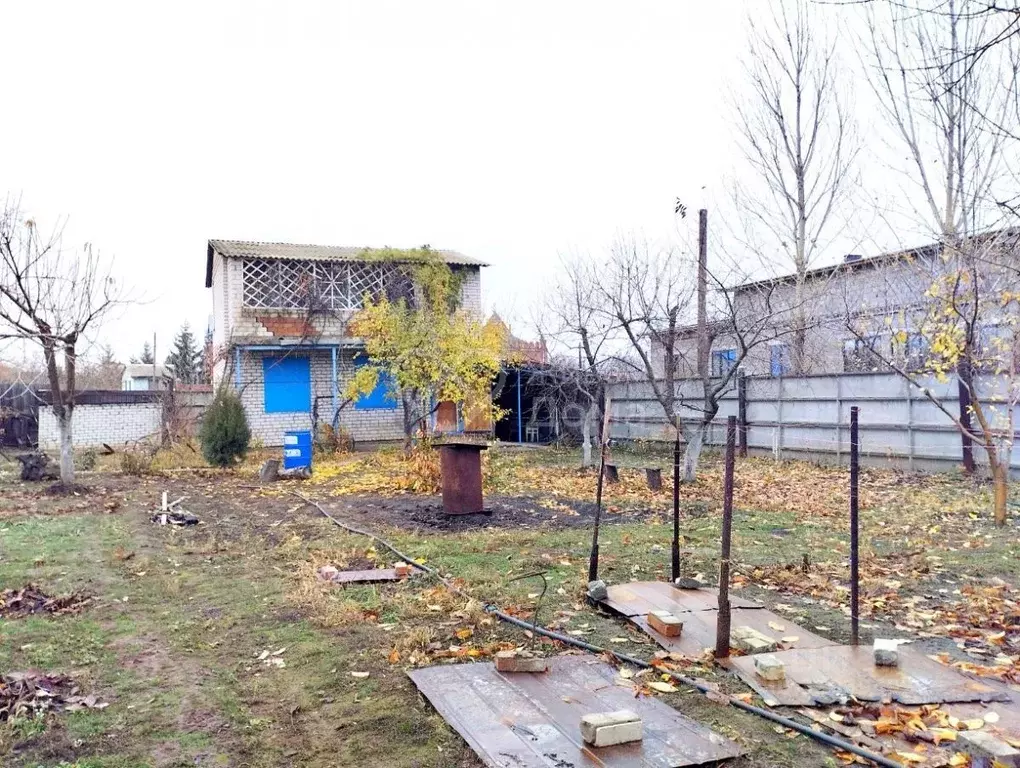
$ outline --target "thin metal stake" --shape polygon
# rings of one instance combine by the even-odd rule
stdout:
[[[671,581],[675,584],[680,575],[680,551],[679,547],[680,511],[679,499],[680,477],[680,437],[678,432],[675,440],[673,454],[673,534],[671,550]]]
[[[850,409],[850,541],[851,599],[851,643],[855,646],[859,644],[859,528],[858,505],[859,463],[859,428],[858,424],[859,408],[855,406]]]
[[[729,416],[727,422],[725,458],[721,554],[719,577],[717,631],[715,658],[728,658],[730,654],[730,629],[731,621],[729,595],[733,496],[734,478],[734,463],[737,421],[735,416]]]
[[[597,481],[596,498],[596,507],[594,521],[592,544],[589,561],[588,582],[598,580],[599,543],[599,532],[602,508],[602,500],[607,447],[609,440],[609,433],[611,400],[606,398],[604,404],[603,427],[601,435],[599,472]]]

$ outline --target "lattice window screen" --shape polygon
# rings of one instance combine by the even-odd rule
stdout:
[[[392,301],[399,298],[414,299],[412,282],[405,268],[400,265],[391,263],[340,262],[316,262],[293,260],[261,259],[245,259],[243,263],[243,304],[249,307],[279,309],[317,309],[344,310],[361,308],[365,294],[376,300],[385,293]]]
[[[330,309],[343,309],[348,307],[349,285],[349,273],[348,264],[341,262],[334,263],[322,262],[313,265],[316,275],[316,295],[321,306]]]

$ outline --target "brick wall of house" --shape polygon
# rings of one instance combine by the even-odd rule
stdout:
[[[464,278],[461,287],[461,304],[464,309],[470,310],[481,316],[482,310],[481,279],[481,270],[477,267],[464,268]]]
[[[800,301],[809,326],[805,333],[804,374],[840,373],[844,371],[843,344],[855,338],[846,325],[848,315],[866,319],[857,324],[882,332],[889,327],[902,328],[936,278],[938,265],[930,267],[921,262],[894,261],[872,268],[840,270],[810,279],[805,283]],[[792,283],[780,283],[775,285],[753,286],[740,289],[735,295],[735,309],[749,319],[744,327],[753,328],[760,318],[768,318],[772,326],[763,332],[763,338],[776,337],[773,342],[760,344],[750,351],[743,365],[744,372],[750,375],[769,375],[771,367],[771,347],[774,342],[791,345],[796,289]],[[677,353],[681,357],[679,375],[686,377],[695,376],[697,371],[697,339],[693,334],[677,343]],[[732,334],[721,334],[711,342],[712,351],[737,348],[738,343]],[[656,373],[664,375],[665,350],[653,340],[651,353]]]
[[[214,254],[212,281],[214,317],[214,342],[217,358],[214,368],[214,381],[227,380],[236,387],[236,368],[232,344],[276,345],[284,338],[293,343],[297,338],[281,337],[281,328],[304,316],[304,312],[247,308],[243,306],[243,260]],[[241,356],[241,396],[254,436],[269,446],[282,445],[285,431],[314,429],[312,413],[265,413],[262,368],[262,357],[269,353],[246,351]],[[403,416],[399,404],[393,409],[356,409],[352,403],[343,409],[339,422],[357,441],[398,440],[403,437]],[[300,353],[311,357],[312,395],[318,406],[317,416],[320,423],[329,423],[332,418],[331,356],[328,350]],[[355,341],[347,334],[346,325],[353,311],[330,316],[313,318],[314,330],[305,340],[324,344]],[[454,267],[463,271],[462,307],[482,315],[481,272],[477,266]],[[337,360],[340,377],[338,388],[341,394],[353,371],[352,352],[345,349]]]
[[[269,447],[283,445],[284,433],[291,430],[313,430],[313,413],[266,413],[264,408],[263,359],[268,353],[244,352],[241,357],[241,396],[253,435]],[[401,408],[360,410],[352,404],[342,410],[340,421],[341,426],[348,430],[355,441],[375,441],[398,440],[404,436]],[[295,352],[294,356],[309,357],[312,383],[312,398],[318,405],[318,419],[320,423],[329,423],[332,418],[331,352],[318,350],[303,354]],[[339,382],[338,387],[341,400],[343,390],[353,371],[352,352],[344,350],[338,359]]]
[[[160,403],[140,403],[101,405],[76,405],[72,418],[72,440],[75,447],[99,446],[104,443],[113,446],[122,445],[128,442],[159,439],[162,425],[162,407]],[[56,418],[50,408],[44,406],[39,408],[39,447],[44,450],[59,449],[59,432]]]

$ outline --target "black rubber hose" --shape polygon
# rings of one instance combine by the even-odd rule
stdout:
[[[727,696],[729,704],[836,748],[853,753],[886,768],[902,768],[902,764],[852,743],[822,732],[771,711],[752,705],[733,697]],[[551,639],[598,654],[608,654],[626,663],[643,668],[653,667],[649,662],[617,651],[600,647],[575,638],[546,629],[507,614],[494,605],[487,602],[484,606],[485,611],[510,624],[539,634]],[[347,525],[331,515],[315,501],[292,490],[292,494],[317,509],[335,524],[346,531],[367,537],[379,543],[405,562],[437,578],[452,591],[465,597],[471,596],[454,587],[433,568],[417,563],[386,540],[376,534]],[[670,670],[660,669],[658,671],[685,685],[690,686],[706,694],[714,691],[702,682]]]

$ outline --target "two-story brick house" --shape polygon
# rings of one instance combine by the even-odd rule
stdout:
[[[803,374],[849,373],[885,370],[884,358],[909,366],[923,361],[925,341],[917,331],[916,324],[928,305],[926,294],[936,280],[947,273],[942,243],[931,243],[919,247],[869,256],[847,255],[841,263],[817,267],[807,272],[799,296],[805,322]],[[748,375],[783,376],[792,374],[792,307],[797,306],[796,276],[790,275],[739,284],[730,290],[735,314],[749,319],[747,327],[774,316],[776,333],[750,350],[742,365],[742,371]],[[967,244],[983,277],[1007,283],[1020,271],[1020,228],[1008,228],[975,235]],[[710,373],[720,377],[737,359],[737,339],[727,329],[730,318],[711,324]],[[697,334],[694,325],[684,328],[677,346],[682,376],[697,376]],[[651,351],[658,371],[662,372],[665,357],[662,349],[653,344]],[[989,336],[997,334],[997,317],[981,318]]]
[[[357,441],[397,440],[403,437],[403,422],[399,399],[388,381],[382,379],[373,393],[343,407],[342,392],[358,365],[366,363],[363,343],[346,332],[349,320],[362,305],[365,295],[403,296],[413,300],[414,289],[404,263],[364,258],[364,248],[215,240],[208,241],[205,286],[212,289],[213,317],[214,383],[227,382],[240,393],[254,436],[267,445],[281,445],[287,430],[314,429],[320,423],[338,423]],[[456,252],[441,250],[435,253],[461,275],[461,308],[481,314],[481,261]]]

